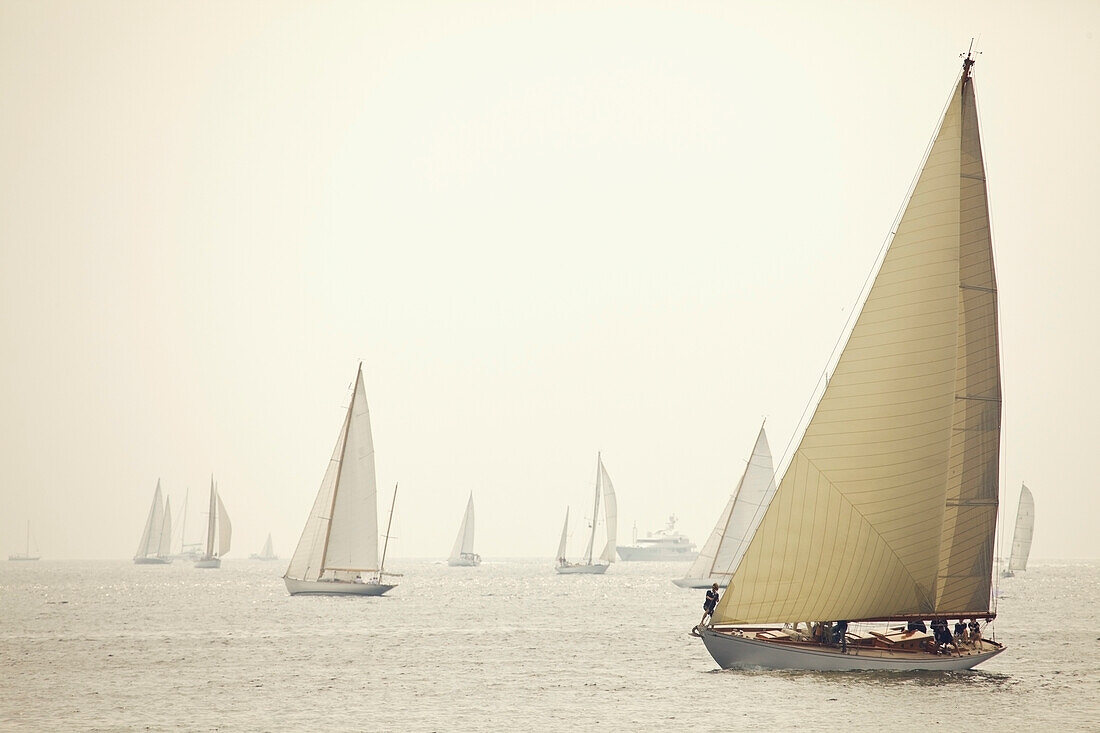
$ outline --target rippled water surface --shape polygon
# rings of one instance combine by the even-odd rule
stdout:
[[[452,568],[428,561],[397,562],[400,585],[385,598],[290,598],[280,578],[284,564],[227,559],[221,570],[194,570],[189,563],[139,567],[123,561],[0,563],[0,728],[20,730],[102,729],[193,730],[788,730],[1100,730],[1100,562],[1037,563],[1027,573],[1002,582],[996,637],[1010,648],[975,672],[954,674],[719,672],[701,644],[686,633],[700,617],[703,592],[680,590],[668,581],[686,569],[685,564],[618,563],[604,576],[557,576],[546,560],[486,562],[479,568]]]

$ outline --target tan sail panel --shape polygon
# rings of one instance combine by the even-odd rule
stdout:
[[[985,575],[986,596],[975,606],[980,590],[973,582],[983,570],[986,514],[996,510],[996,460],[999,420],[998,373],[991,259],[987,270],[981,261],[988,250],[988,218],[984,241],[979,224],[985,205],[975,121],[972,133],[964,101],[970,82],[960,79],[898,226],[852,332],[777,491],[715,614],[715,623],[735,623],[874,618],[931,613],[962,594],[970,597],[958,610],[987,610],[989,575]],[[965,582],[950,575],[964,562],[971,562]]]

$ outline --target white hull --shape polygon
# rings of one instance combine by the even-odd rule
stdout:
[[[579,565],[561,565],[555,566],[555,570],[560,574],[604,574],[610,565],[604,564]]]
[[[937,655],[925,652],[893,652],[886,650],[849,647],[847,653],[838,648],[757,640],[709,629],[697,629],[708,651],[723,669],[756,668],[782,670],[834,671],[888,670],[895,671],[960,671],[970,669],[1003,651],[1005,647],[995,647],[989,642],[983,642],[987,651],[965,651],[960,655]]]
[[[41,558],[22,555],[9,555],[8,560],[11,561],[37,561]]]
[[[221,562],[220,558],[210,558],[208,559],[200,559],[194,563],[194,567],[204,569],[215,569],[220,568]]]
[[[134,557],[134,564],[151,564],[164,565],[169,564],[173,561],[171,557]]]
[[[716,580],[712,578],[688,578],[686,577],[673,579],[672,582],[679,587],[690,589],[710,589],[716,581],[720,588],[725,588],[728,584],[728,580]]]
[[[480,565],[480,560],[459,559],[457,560],[448,560],[448,565],[454,567],[476,567]]]
[[[692,551],[687,546],[655,547],[617,546],[617,553],[622,561],[642,561],[657,562],[680,561],[692,561],[698,556],[698,552]]]
[[[306,581],[283,577],[288,591],[292,595],[327,595],[380,596],[396,586],[371,582],[325,581]]]

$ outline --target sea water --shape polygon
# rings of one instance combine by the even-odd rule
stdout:
[[[398,587],[383,598],[289,597],[280,578],[286,564],[226,558],[220,570],[198,570],[181,560],[169,566],[139,566],[120,561],[0,563],[0,728],[7,730],[389,730],[400,731],[687,730],[1050,731],[1100,729],[1100,561],[1034,563],[1026,573],[1000,581],[995,638],[1009,649],[972,673],[826,673],[721,671],[689,629],[700,620],[704,592],[680,589],[669,582],[688,566],[674,563],[617,563],[604,575],[557,575],[548,560],[487,561],[480,568],[454,568],[427,560],[396,561]]]

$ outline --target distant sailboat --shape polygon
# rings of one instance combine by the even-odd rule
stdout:
[[[1001,573],[1003,577],[1013,577],[1016,572],[1026,571],[1032,540],[1035,517],[1034,500],[1032,494],[1026,485],[1022,485],[1012,543],[1010,559],[1007,569]]]
[[[258,555],[254,553],[249,558],[264,561],[272,561],[280,559],[274,554],[273,548],[272,537],[270,532],[261,551]]]
[[[360,365],[356,376],[351,398],[335,448],[301,537],[284,577],[290,595],[346,595],[379,596],[396,586],[382,583],[386,545],[380,558],[378,553],[377,494],[374,452],[369,413]]]
[[[581,561],[576,563],[569,563],[565,556],[565,548],[568,530],[568,508],[559,546],[555,568],[559,574],[603,574],[615,559],[617,523],[617,505],[613,486],[598,452],[596,479],[591,528],[585,553]],[[602,490],[607,540],[603,550],[599,556],[593,557],[599,512],[601,492]]]
[[[189,488],[185,490],[185,499],[182,512],[181,519],[180,552],[174,557],[186,560],[195,561],[199,559],[202,555],[203,547],[203,542],[199,542],[187,543],[186,527],[189,499]]]
[[[153,499],[140,542],[134,557],[134,564],[169,564],[173,560],[170,552],[171,536],[171,513],[170,506],[162,500],[160,481],[158,480],[155,490]]]
[[[773,464],[763,425],[762,424],[748,463],[736,488],[702,550],[685,577],[672,580],[677,585],[684,588],[709,588],[715,581],[721,587],[727,586],[776,491]]]
[[[212,478],[211,484],[205,549],[202,556],[193,564],[195,568],[215,569],[220,567],[222,557],[230,550],[232,531],[231,523],[223,503]]]
[[[1000,643],[983,638],[951,648],[918,631],[844,632],[846,624],[995,617],[990,594],[998,496],[1001,413],[1001,387],[997,319],[997,290],[975,93],[969,53],[912,192],[845,344],[766,511],[712,617],[713,626],[693,628],[720,667],[822,670],[967,670],[1005,650]],[[816,622],[815,635],[802,635],[794,627],[801,621]]]
[[[474,506],[471,492],[458,534],[448,560],[449,566],[480,566],[481,558],[479,554],[473,552],[474,530]]]
[[[40,555],[37,554],[37,547],[36,550],[36,554],[32,555],[30,550],[31,544],[30,523],[28,520],[27,525],[25,549],[23,553],[15,553],[9,554],[8,561],[36,561],[40,559]]]

